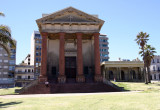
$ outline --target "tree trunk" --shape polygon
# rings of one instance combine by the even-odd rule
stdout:
[[[148,76],[146,71],[146,67],[144,67],[144,74],[145,84],[148,84]]]
[[[148,65],[147,69],[148,75],[148,83],[151,83],[150,73],[150,69]]]

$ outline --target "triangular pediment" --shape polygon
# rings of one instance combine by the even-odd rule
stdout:
[[[96,21],[86,19],[72,14],[67,14],[69,15],[66,15],[62,17],[55,19],[51,20],[54,22],[94,22]]]
[[[54,23],[77,23],[75,22],[80,23],[96,23],[101,25],[102,26],[104,22],[104,21],[92,15],[90,15],[86,13],[72,7],[69,7],[67,8],[54,13],[48,15],[37,20],[37,24]]]

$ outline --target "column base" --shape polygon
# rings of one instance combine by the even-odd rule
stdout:
[[[61,83],[65,83],[66,81],[66,76],[64,75],[59,75],[58,78],[58,82]]]
[[[99,75],[95,75],[94,77],[94,81],[97,82],[103,82],[103,77],[100,73]]]
[[[44,82],[48,80],[46,76],[41,76],[38,78],[38,82],[41,83],[46,83]]]
[[[85,82],[85,78],[84,75],[77,75],[76,78],[76,82],[80,83]]]

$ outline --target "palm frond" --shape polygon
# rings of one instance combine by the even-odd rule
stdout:
[[[6,15],[2,12],[0,12],[0,16],[4,16]]]

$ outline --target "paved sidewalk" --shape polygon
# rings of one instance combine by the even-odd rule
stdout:
[[[126,92],[108,92],[94,93],[68,93],[54,94],[36,94],[22,95],[8,95],[0,96],[0,98],[8,98],[6,99],[11,98],[23,98],[38,97],[57,97],[72,96],[81,96],[90,95],[94,95],[109,94],[124,94],[129,93],[127,94],[132,93],[137,93],[141,91],[128,91]]]

